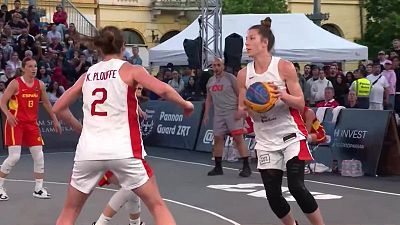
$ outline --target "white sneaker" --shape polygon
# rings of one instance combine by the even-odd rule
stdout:
[[[0,187],[0,201],[5,201],[9,200],[9,198],[6,192],[6,189],[4,187]]]
[[[51,198],[51,194],[49,193],[48,192],[46,188],[41,188],[40,190],[36,191],[33,192],[33,196],[37,198],[43,199],[47,199]]]
[[[308,165],[305,166],[304,174],[310,174],[311,172],[311,171]]]

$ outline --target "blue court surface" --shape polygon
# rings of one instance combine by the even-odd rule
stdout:
[[[224,176],[209,177],[205,174],[214,167],[209,153],[151,147],[147,149],[149,155],[147,159],[155,173],[161,193],[179,225],[258,225],[281,224],[270,209],[266,199],[260,176],[255,170],[255,162],[251,162],[254,172],[250,178],[243,178],[238,176],[239,162],[232,163],[224,162]],[[389,225],[400,224],[400,177],[366,177],[352,178],[329,174],[306,175],[306,185],[315,197],[322,211],[326,224],[333,225]],[[5,183],[10,200],[5,202],[0,202],[0,225],[53,225],[63,205],[72,168],[74,152],[62,152],[45,154],[46,177],[45,185],[53,196],[51,200],[33,199],[32,194],[34,184],[32,177],[33,163],[29,154],[23,155]],[[106,188],[97,188],[90,197],[81,214],[76,224],[81,225],[89,225],[97,219],[106,203],[116,190],[114,186],[106,186]],[[286,188],[286,179],[284,179],[283,189],[285,198],[289,201],[295,217],[301,225],[309,223]],[[122,208],[111,223],[117,225],[128,225],[128,213]],[[143,204],[142,206],[142,220],[149,225],[153,224],[151,217]],[[5,159],[1,156],[0,163]]]

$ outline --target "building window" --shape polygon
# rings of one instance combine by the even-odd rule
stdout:
[[[145,43],[141,35],[137,32],[133,30],[129,29],[123,29],[123,34],[126,44],[140,44],[144,45]]]
[[[172,31],[170,31],[166,33],[161,37],[160,42],[161,43],[166,41],[179,33],[181,31],[174,30]]]
[[[342,31],[341,31],[340,27],[334,24],[323,24],[325,25],[320,26],[324,29],[340,37],[343,37],[344,36]]]

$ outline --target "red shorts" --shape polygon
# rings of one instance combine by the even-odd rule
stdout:
[[[113,172],[109,171],[106,171],[106,172],[98,183],[99,186],[102,187],[110,184],[109,179],[110,178],[114,175]],[[151,168],[145,160],[142,160],[143,163],[149,177],[150,179],[153,175],[153,172]]]
[[[24,146],[28,147],[35,146],[39,146],[44,145],[37,122],[33,122],[19,122],[15,127],[11,127],[6,121],[4,133],[5,139],[5,145],[8,146]]]

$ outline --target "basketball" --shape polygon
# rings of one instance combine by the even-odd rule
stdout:
[[[267,83],[263,82],[255,82],[247,89],[244,102],[247,107],[253,111],[260,113],[267,112],[273,107],[277,100],[277,98],[272,98],[270,93],[273,89]]]

